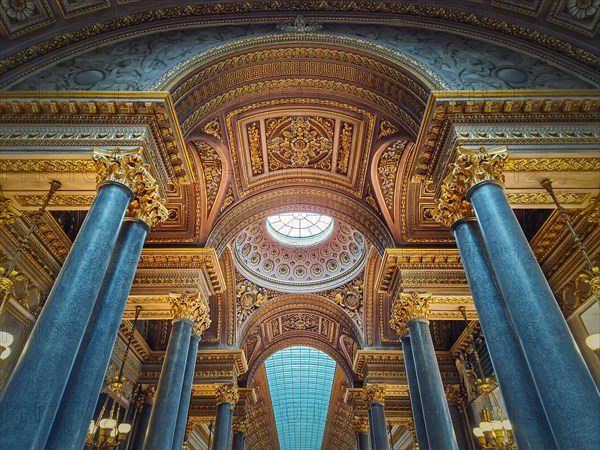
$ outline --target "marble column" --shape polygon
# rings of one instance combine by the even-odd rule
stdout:
[[[172,447],[173,450],[181,450],[186,436],[186,426],[188,418],[189,407],[192,393],[192,388],[194,377],[198,352],[198,348],[200,335],[195,328],[190,340],[181,393],[178,412]]]
[[[247,418],[245,414],[243,415],[234,416],[233,419],[232,425],[233,439],[232,450],[244,450],[245,440],[245,433],[247,426]]]
[[[128,206],[134,196],[138,179],[148,172],[137,152],[121,153],[118,149],[112,152],[98,151],[94,154],[98,169],[98,193],[75,240],[32,331],[11,377],[5,386],[0,401],[0,448],[43,448],[50,432],[52,423],[56,415],[81,343],[105,275]]]
[[[88,426],[93,417],[96,404],[110,360],[145,239],[151,227],[167,219],[167,211],[158,195],[156,181],[148,174],[145,184],[147,189],[138,192],[128,211],[128,216],[123,224],[105,277],[68,381],[69,388],[65,390],[60,406],[60,413],[55,419],[46,445],[46,449],[65,449],[80,450],[85,442]]]
[[[423,413],[419,389],[410,339],[406,325],[400,328],[401,336],[401,340],[403,352],[408,385],[409,385],[409,390],[413,419],[419,450],[429,450],[429,446]]]
[[[361,416],[354,416],[354,427],[356,435],[357,445],[357,450],[370,450],[369,435],[369,421],[367,417]]]
[[[459,148],[459,155],[452,169],[454,174],[467,187],[465,198],[472,204],[505,305],[526,359],[558,448],[595,449],[600,448],[600,397],[593,379],[570,332],[550,287],[504,194],[502,170],[508,155],[505,148],[488,151],[484,148],[474,151]]]
[[[442,380],[429,328],[429,308],[428,301],[432,294],[421,294],[414,292],[409,294],[401,293],[399,299],[393,304],[391,320],[404,321],[409,331],[413,358],[415,365],[415,370],[429,447],[431,449],[457,450],[458,448],[446,399]]]
[[[444,182],[436,211],[437,220],[448,226],[454,234],[481,326],[497,380],[503,393],[508,417],[511,421],[515,438],[520,449],[557,449],[556,445],[532,376],[506,308],[504,299],[498,288],[498,284],[481,234],[471,206],[464,198],[466,192],[462,189],[462,185],[451,174]]]
[[[173,325],[160,376],[155,400],[148,426],[143,448],[145,450],[163,450],[172,448],[182,392],[185,371],[193,328],[199,320],[210,324],[208,302],[206,297],[200,293],[171,294],[172,304]]]
[[[213,450],[230,450],[231,446],[232,428],[233,409],[238,401],[239,397],[237,386],[235,385],[219,385],[216,387],[217,407],[217,412],[214,436],[214,445]]]
[[[369,416],[369,427],[371,434],[371,450],[389,450],[389,442],[387,433],[385,416],[384,412],[385,390],[385,385],[375,384],[366,384],[363,389],[363,399],[368,406]]]
[[[465,422],[463,419],[461,411],[465,404],[466,399],[460,385],[446,385],[445,387],[446,397],[450,412],[452,422],[458,446],[460,450],[471,450],[471,444],[470,437],[467,433],[472,432],[466,426]]]
[[[143,445],[144,438],[147,430],[156,391],[156,386],[152,385],[148,385],[139,392],[136,400],[138,412],[135,422],[133,423],[131,443],[127,448],[130,450],[141,450]]]

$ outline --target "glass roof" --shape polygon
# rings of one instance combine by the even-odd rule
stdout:
[[[334,360],[323,352],[309,347],[297,346],[282,350],[269,357],[265,362],[267,376],[281,450],[317,450],[321,449],[336,364]]]
[[[272,237],[285,244],[292,245],[312,245],[321,242],[331,235],[333,228],[333,219],[328,216],[314,213],[298,212],[290,212],[267,217],[267,227]]]

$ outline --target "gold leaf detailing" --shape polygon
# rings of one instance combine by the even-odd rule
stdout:
[[[148,165],[144,164],[142,156],[142,149],[138,148],[134,150],[124,152],[119,148],[109,151],[95,148],[93,151],[93,158],[96,164],[97,170],[97,183],[104,181],[114,181],[122,183],[128,186],[137,195],[138,191],[145,189],[147,184],[157,183],[148,171]]]
[[[379,403],[384,403],[385,399],[385,394],[386,386],[382,384],[372,384],[370,383],[363,387],[362,397],[366,404]]]
[[[198,292],[188,292],[180,294],[169,294],[172,303],[171,310],[171,315],[174,320],[181,319],[188,319],[194,321],[194,333],[201,334],[211,325],[210,310],[206,296]]]
[[[258,127],[258,122],[254,122],[247,127],[247,133],[250,152],[251,162],[252,171],[253,175],[258,175],[264,173],[263,161],[261,149],[261,140],[260,131]]]
[[[399,129],[394,125],[390,122],[384,119],[380,121],[379,129],[378,139],[399,133]]]
[[[143,191],[139,191],[135,198],[130,204],[127,212],[127,216],[141,219],[148,224],[151,228],[162,222],[166,221],[169,217],[169,212],[165,206],[163,201],[158,191],[158,186],[156,182],[152,185],[147,185]]]
[[[246,415],[237,415],[233,417],[232,426],[232,430],[235,434],[235,432],[240,432],[244,433],[246,431],[248,424],[248,420]]]
[[[566,171],[570,172],[575,171],[586,171],[595,172],[600,171],[600,158],[533,158],[531,159],[511,159],[507,160],[504,169],[505,172],[543,171]]]
[[[586,218],[588,222],[593,223],[600,225],[600,195],[596,197],[594,202],[592,203],[593,205],[587,212]]]
[[[232,204],[234,203],[235,199],[234,195],[233,194],[233,190],[231,185],[229,185],[227,192],[220,210],[220,212],[222,212],[226,209]]]
[[[238,389],[236,384],[226,385],[222,384],[215,387],[215,393],[217,400],[217,404],[223,403],[225,402],[231,404],[232,410],[235,406],[235,405],[239,400],[239,396]]]
[[[91,206],[95,198],[95,195],[55,195],[49,201],[48,205],[54,207],[72,207]],[[18,202],[18,203],[24,206],[42,206],[47,197],[46,195],[17,195],[14,197]]]
[[[207,134],[211,135],[221,141],[223,141],[220,122],[217,118],[214,118],[214,119],[206,123],[203,128],[203,132]]]
[[[457,148],[458,156],[455,163],[450,165],[451,169],[452,178],[457,189],[466,191],[472,186],[480,182],[488,180],[496,180],[504,184],[504,178],[503,169],[507,159],[508,155],[506,146],[496,148],[489,150],[483,146],[476,150],[467,149],[459,146]]]
[[[436,206],[432,214],[434,219],[439,222],[448,227],[458,220],[465,217],[474,217],[474,212],[470,203],[464,199],[466,192],[463,184],[455,182],[455,174],[451,173],[444,179],[440,196],[436,202]]]
[[[394,197],[396,185],[396,177],[403,152],[408,142],[407,140],[399,140],[388,147],[381,155],[379,159],[377,168],[379,181],[385,204],[390,211],[392,211],[394,207]]]
[[[267,290],[243,278],[243,281],[239,282],[236,287],[237,309],[237,321],[239,326],[245,321],[248,316],[267,300]]]
[[[340,136],[339,151],[337,165],[337,172],[343,174],[347,174],[351,148],[352,143],[353,129],[352,125],[348,123],[344,122],[341,131]]]
[[[406,324],[407,320],[403,310],[403,305],[400,300],[396,300],[392,306],[390,318],[389,323],[390,327],[397,333],[399,337],[410,335]]]
[[[369,430],[369,425],[368,418],[364,416],[358,416],[354,417],[354,426],[355,432],[360,433],[367,433]]]
[[[207,213],[210,214],[214,205],[222,178],[222,163],[215,149],[207,143],[200,141],[196,141],[194,144],[199,154],[202,167],[206,191]]]
[[[546,192],[532,193],[523,193],[507,192],[506,195],[510,204],[515,205],[519,205],[554,204],[554,201],[550,195]],[[584,203],[588,200],[591,194],[585,193],[557,193],[556,195],[560,204],[582,205]]]
[[[12,173],[16,172],[35,173],[41,172],[56,173],[62,172],[77,173],[96,172],[96,163],[92,160],[52,160],[48,159],[30,160],[25,160],[20,159],[16,160],[4,160],[0,161],[0,173]]]
[[[429,319],[430,313],[429,305],[432,294],[430,293],[423,293],[414,292],[410,293],[401,293],[399,299],[397,299],[393,306],[393,310],[392,314],[400,320],[407,322],[414,319]]]
[[[332,300],[348,313],[349,316],[361,326],[363,321],[363,276],[358,276],[358,277],[342,286],[338,288],[329,290],[321,294],[322,295]]]
[[[0,190],[0,226],[7,224],[11,224],[15,223],[18,217],[22,215],[22,213],[12,206],[12,200],[5,198]]]

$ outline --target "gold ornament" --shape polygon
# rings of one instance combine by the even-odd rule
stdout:
[[[187,292],[180,294],[170,294],[172,304],[171,309],[171,313],[173,320],[182,319],[187,319],[191,320],[195,323],[193,332],[197,334],[201,334],[211,325],[210,310],[206,296],[202,295],[198,292]]]
[[[98,184],[104,181],[113,181],[122,183],[129,187],[133,192],[136,197],[142,195],[149,186],[156,184],[156,181],[150,173],[148,169],[148,165],[144,163],[142,156],[142,148],[137,148],[133,150],[123,151],[119,148],[109,151],[93,148],[93,158],[96,164],[97,170],[97,182]]]
[[[237,385],[234,384],[228,385],[221,384],[216,386],[215,390],[215,394],[217,399],[217,404],[225,402],[231,404],[232,410],[235,406],[235,405],[239,400],[239,395]]]
[[[385,399],[385,392],[386,386],[382,384],[373,384],[369,383],[363,387],[362,397],[366,404],[379,403],[384,403]]]
[[[369,425],[368,418],[364,416],[358,416],[354,417],[354,426],[355,432],[360,433],[367,433],[369,430]]]
[[[248,420],[246,415],[237,415],[233,417],[232,426],[232,430],[235,434],[235,432],[239,432],[243,433],[246,431],[248,424]]]
[[[457,146],[458,156],[455,163],[450,165],[453,183],[458,192],[465,192],[471,187],[478,183],[488,180],[496,180],[504,184],[504,176],[503,169],[508,157],[507,148],[504,146],[489,150],[483,146],[476,150],[472,150]]]
[[[145,189],[139,192],[130,204],[126,216],[139,218],[145,222],[151,227],[155,226],[159,223],[167,220],[169,216],[169,213],[158,191],[158,186],[155,180],[153,184],[146,185]]]
[[[415,319],[424,319],[428,320],[430,315],[429,301],[430,301],[432,294],[430,293],[424,293],[413,292],[409,293],[400,293],[400,299],[396,302],[401,304],[401,314],[406,322]]]
[[[433,212],[433,218],[444,225],[449,227],[458,220],[465,217],[474,217],[474,212],[470,203],[464,199],[466,192],[464,189],[464,184],[455,183],[455,175],[452,171],[444,180],[442,185],[440,197],[437,199],[436,206]]]
[[[395,330],[399,337],[408,335],[409,333],[406,323],[406,319],[403,310],[403,304],[401,300],[396,300],[392,306],[391,315],[389,322],[390,327]]]
[[[18,217],[23,214],[12,206],[12,200],[5,198],[0,190],[0,226],[7,224],[11,224],[15,223]]]

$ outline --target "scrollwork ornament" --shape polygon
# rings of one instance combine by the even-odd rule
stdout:
[[[466,192],[471,187],[481,182],[489,180],[496,180],[502,183],[505,181],[503,170],[508,157],[507,148],[504,146],[489,150],[483,146],[476,150],[467,149],[458,145],[457,149],[458,155],[455,163],[450,165],[452,178],[456,189],[460,192]]]
[[[217,399],[217,404],[224,403],[229,403],[233,409],[235,405],[239,400],[239,396],[238,389],[237,385],[233,384],[226,385],[222,384],[215,387],[215,395]]]
[[[366,404],[378,403],[384,403],[385,397],[386,386],[382,384],[369,383],[363,387],[362,397]]]
[[[182,319],[188,319],[194,321],[194,327],[193,332],[200,335],[211,325],[210,310],[206,296],[198,292],[187,292],[180,294],[170,294],[172,304],[171,309],[171,313],[173,320]]]
[[[406,322],[416,319],[423,319],[428,320],[430,315],[430,309],[429,304],[432,294],[430,293],[424,293],[412,292],[410,293],[401,293],[400,297],[397,301],[400,305],[401,310],[400,313]]]

